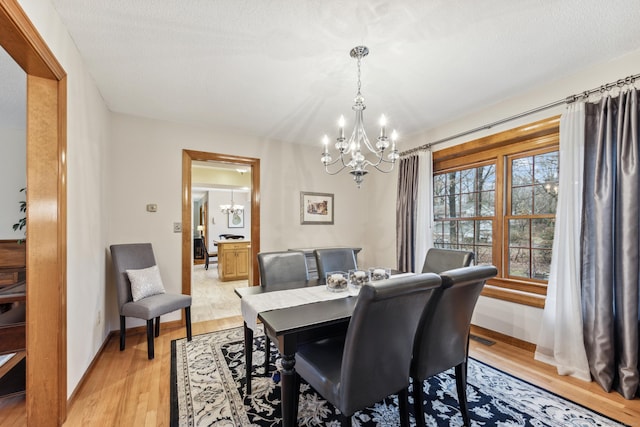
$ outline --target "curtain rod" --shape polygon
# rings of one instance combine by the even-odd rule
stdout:
[[[572,95],[565,98],[503,119],[478,127],[441,139],[416,147],[400,153],[401,158],[417,152],[429,149],[433,146],[442,143],[483,130],[487,130],[499,125],[564,104],[569,104],[577,101],[581,99],[587,99],[591,95],[595,93],[603,93],[617,87],[621,87],[634,84],[636,80],[640,79],[640,74],[636,74],[613,82],[602,85],[600,87],[588,90],[581,93]]]

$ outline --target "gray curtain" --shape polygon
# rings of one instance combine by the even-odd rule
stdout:
[[[608,392],[615,387],[626,399],[633,399],[639,392],[639,260],[640,233],[639,228],[640,174],[638,121],[639,115],[637,91],[633,89],[616,97],[606,96],[600,102],[586,105],[584,189],[583,205],[582,274],[582,297],[585,345],[591,373],[594,379]]]
[[[419,159],[417,154],[401,159],[399,163],[398,188],[397,196],[396,217],[397,262],[398,270],[406,272],[415,272],[414,258],[415,248],[415,237],[418,199]]]

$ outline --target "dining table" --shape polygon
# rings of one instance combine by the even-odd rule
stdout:
[[[355,292],[346,291],[339,293],[330,292],[315,279],[302,282],[292,282],[270,286],[266,288],[258,286],[238,288],[234,291],[241,299],[262,294],[278,292],[283,302],[281,307],[249,314],[244,309],[244,335],[247,396],[251,393],[252,348],[253,344],[254,323],[257,319],[262,322],[264,332],[276,346],[282,357],[281,361],[282,369],[280,374],[282,425],[286,427],[297,425],[295,418],[296,411],[294,406],[297,402],[295,355],[299,345],[320,339],[345,333],[357,299]],[[291,301],[287,301],[287,295],[300,294],[299,289],[317,287],[313,290],[311,299],[318,295],[325,299],[290,305]]]

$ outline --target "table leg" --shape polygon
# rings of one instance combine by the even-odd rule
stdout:
[[[283,354],[281,362],[282,366],[281,381],[281,403],[283,422],[283,427],[292,427],[297,426],[297,403],[296,395],[298,392],[296,384],[295,359],[295,353],[291,354]]]
[[[251,394],[251,378],[252,364],[253,342],[253,330],[250,329],[245,322],[244,325],[244,338],[245,356],[246,378],[246,394],[249,395]]]

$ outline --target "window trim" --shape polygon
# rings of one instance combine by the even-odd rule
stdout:
[[[554,116],[464,143],[433,152],[433,174],[464,168],[473,167],[488,161],[495,161],[496,168],[495,213],[502,212],[502,221],[506,219],[506,186],[504,181],[507,156],[513,156],[523,152],[559,149],[559,132],[560,116]],[[481,295],[488,297],[540,308],[544,307],[547,287],[546,283],[534,280],[528,281],[501,277],[489,280]],[[493,254],[500,254],[495,266],[504,273],[504,257],[505,239],[509,237],[503,234],[504,224],[500,227],[494,226],[493,235]],[[494,224],[498,221],[496,217]]]

